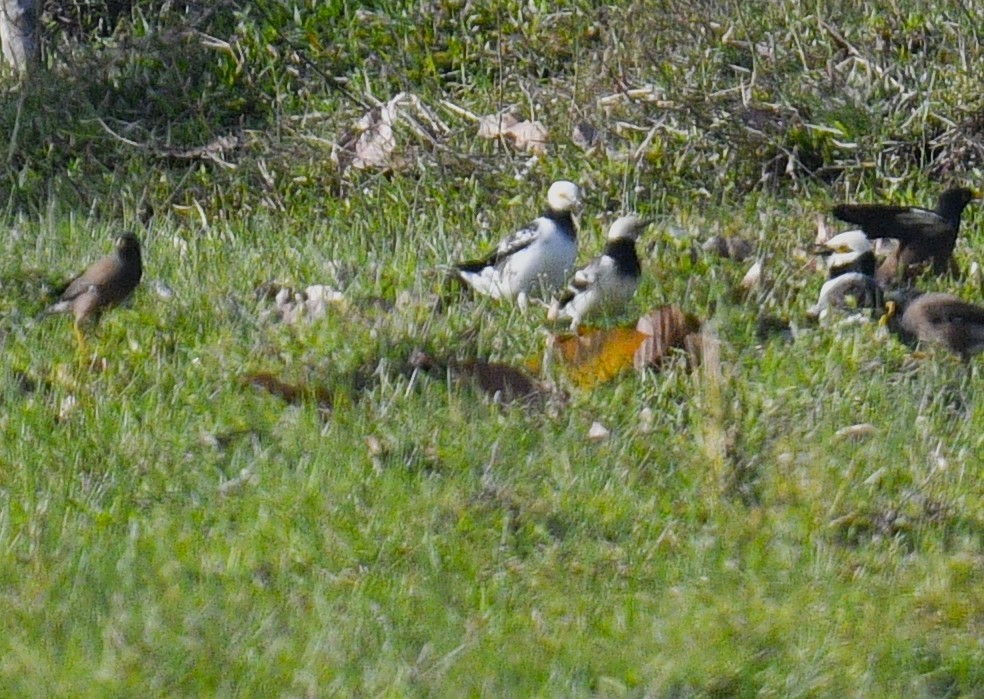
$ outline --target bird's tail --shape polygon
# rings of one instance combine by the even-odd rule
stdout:
[[[459,272],[468,273],[480,273],[482,269],[490,265],[487,260],[472,260],[455,264],[452,269],[456,277]]]

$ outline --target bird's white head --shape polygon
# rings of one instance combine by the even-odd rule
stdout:
[[[832,253],[828,259],[828,266],[832,268],[849,264],[861,256],[874,250],[873,244],[861,230],[851,230],[839,234],[826,241],[822,246]]]
[[[873,250],[872,243],[862,230],[851,230],[836,235],[826,241],[823,245],[834,253],[862,253]]]
[[[610,227],[607,238],[610,241],[621,239],[635,240],[648,225],[651,222],[643,219],[634,213],[621,217],[615,220]]]
[[[579,187],[575,183],[564,180],[560,180],[553,183],[550,187],[547,194],[547,201],[548,205],[551,210],[561,212],[568,211],[581,206],[581,195]]]

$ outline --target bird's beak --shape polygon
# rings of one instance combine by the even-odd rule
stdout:
[[[898,307],[896,302],[891,300],[885,301],[885,313],[878,321],[880,326],[886,326],[897,312]]]

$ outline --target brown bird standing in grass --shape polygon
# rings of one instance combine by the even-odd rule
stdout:
[[[969,303],[949,294],[941,293],[909,294],[903,293],[894,296],[888,303],[889,324],[901,335],[903,340],[911,344],[924,343],[938,344],[957,354],[966,362],[974,355],[984,351],[984,307]]]
[[[125,233],[116,238],[114,253],[99,260],[70,282],[58,301],[48,309],[49,313],[72,313],[74,317],[74,330],[80,347],[85,345],[80,325],[90,317],[97,318],[101,312],[124,301],[136,288],[142,278],[142,263],[140,245],[135,235]]]
[[[846,222],[859,225],[868,238],[893,238],[899,241],[898,251],[878,268],[876,278],[881,284],[891,284],[897,281],[911,279],[929,267],[937,276],[952,270],[952,253],[957,239],[961,215],[964,209],[977,195],[968,188],[950,188],[941,195],[935,210],[905,206],[874,204],[841,204],[832,209],[834,216]]]

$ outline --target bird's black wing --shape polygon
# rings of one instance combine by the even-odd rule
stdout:
[[[501,264],[512,255],[532,245],[540,234],[539,219],[528,226],[518,231],[501,241],[494,252],[484,258],[459,263],[455,266],[459,271],[468,272],[478,272],[487,267]]]
[[[576,297],[577,291],[571,287],[569,287],[557,298],[558,306],[562,308],[572,301]]]
[[[835,207],[832,214],[840,220],[860,226],[868,238],[895,238],[904,244],[928,238],[953,235],[953,228],[935,212],[923,208],[870,204],[843,204]]]
[[[540,219],[539,219],[500,242],[496,252],[497,260],[502,260],[528,247],[534,243],[541,234],[540,225]]]

